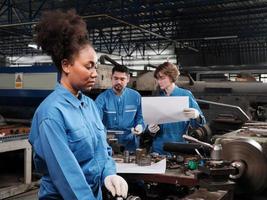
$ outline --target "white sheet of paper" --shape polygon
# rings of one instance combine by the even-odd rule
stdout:
[[[183,111],[185,108],[189,108],[189,100],[188,96],[174,96],[172,97],[142,97],[142,109],[144,120],[146,124],[161,124],[174,122],[183,121],[187,121],[190,120],[184,116]]]
[[[137,164],[133,163],[116,163],[117,174],[118,173],[129,173],[146,174],[161,174],[165,173],[166,169],[166,159],[164,159],[160,161],[149,166],[138,166]]]

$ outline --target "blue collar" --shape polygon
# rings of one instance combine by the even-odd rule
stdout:
[[[80,105],[85,104],[84,98],[85,98],[83,94],[79,91],[78,96],[77,98],[75,95],[74,95],[67,89],[61,84],[59,83],[57,83],[55,89],[55,91],[59,93],[64,99],[74,106],[74,107],[79,108]]]
[[[166,94],[165,90],[160,90],[160,96],[166,96]],[[176,84],[173,90],[170,95],[171,96],[173,96],[173,94],[177,88],[179,88]]]
[[[117,97],[122,97],[127,89],[127,87],[126,87],[122,90],[121,95],[120,95]],[[116,96],[117,96],[115,92],[113,88],[111,88],[112,93]]]

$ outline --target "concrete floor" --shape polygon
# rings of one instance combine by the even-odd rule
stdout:
[[[28,192],[18,195],[8,198],[5,199],[7,200],[38,200],[37,193],[38,193],[38,189],[33,189],[35,190],[32,190]]]
[[[26,200],[36,200],[38,199],[37,195],[39,182],[36,180],[33,181],[31,185],[28,185],[24,184],[24,178],[23,174],[19,173],[12,173],[8,172],[2,173],[4,172],[0,173],[0,199],[15,200],[15,199]],[[14,194],[19,193],[21,194],[16,195]],[[5,198],[8,196],[13,196],[11,197]],[[23,191],[27,191],[28,192],[23,192]]]

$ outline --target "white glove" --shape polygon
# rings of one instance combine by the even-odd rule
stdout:
[[[136,135],[140,135],[143,131],[143,128],[141,124],[138,124],[135,128],[131,128],[131,132]]]
[[[160,127],[156,124],[150,124],[149,126],[148,124],[148,129],[151,133],[155,133],[159,131],[160,129]]]
[[[183,110],[183,112],[186,117],[190,119],[194,119],[198,118],[200,114],[198,110],[194,108],[187,108]]]
[[[111,192],[113,197],[115,197],[115,195],[119,196],[123,196],[121,197],[126,198],[128,193],[128,185],[126,181],[120,176],[116,175],[108,175],[104,180],[105,187]]]

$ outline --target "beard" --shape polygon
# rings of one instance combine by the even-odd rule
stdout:
[[[113,85],[115,86],[113,87],[115,91],[119,93],[123,90],[123,86],[120,84],[115,84],[117,85]]]

